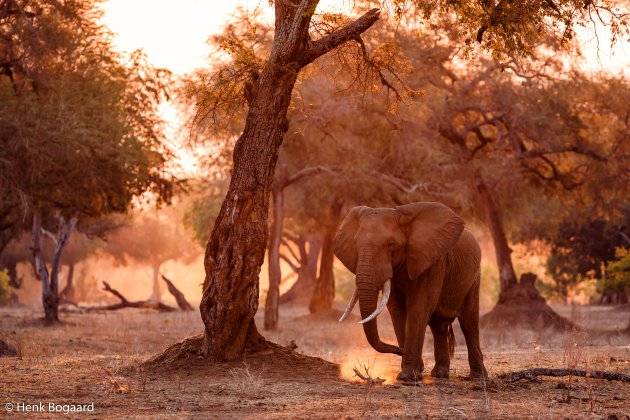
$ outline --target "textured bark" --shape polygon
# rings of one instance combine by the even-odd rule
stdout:
[[[202,352],[211,361],[232,360],[243,357],[246,347],[259,348],[264,341],[258,332],[253,319],[258,307],[258,277],[266,249],[268,205],[278,151],[288,127],[287,112],[293,88],[300,70],[319,56],[354,38],[369,28],[378,20],[379,12],[375,8],[355,21],[315,42],[311,41],[309,33],[310,21],[317,6],[318,0],[276,0],[274,40],[269,58],[259,77],[254,82],[250,92],[249,108],[244,130],[236,144],[233,155],[234,166],[229,188],[206,248],[204,265],[206,274],[200,308],[205,330]]]
[[[327,220],[323,223],[326,228],[323,240],[319,273],[311,300],[309,304],[309,312],[314,313],[331,309],[335,294],[334,262],[335,258],[332,246],[335,235],[339,226],[341,213],[343,205],[342,201],[334,201],[330,207],[326,215]]]
[[[495,250],[495,254],[497,265],[499,271],[500,287],[500,293],[499,302],[503,302],[505,298],[505,291],[517,284],[517,279],[511,257],[512,250],[509,246],[500,213],[491,191],[478,173],[475,180],[476,187],[483,205],[486,219],[486,223],[491,233]]]
[[[59,290],[59,271],[61,264],[61,258],[63,251],[69,240],[71,234],[78,219],[76,215],[71,217],[67,222],[60,212],[57,212],[58,228],[58,232],[54,238],[55,244],[50,273],[49,272],[43,259],[41,249],[41,239],[42,227],[41,210],[36,208],[33,215],[32,240],[32,250],[34,258],[36,271],[36,275],[42,284],[42,300],[45,316],[45,321],[50,322],[58,322]]]

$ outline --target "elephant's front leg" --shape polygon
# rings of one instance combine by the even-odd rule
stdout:
[[[387,307],[391,317],[394,330],[399,346],[404,349],[405,343],[406,313],[406,308],[404,295],[398,290],[394,288],[387,304]]]
[[[433,335],[434,343],[434,349],[435,365],[431,373],[432,376],[440,378],[448,378],[449,374],[450,362],[449,345],[448,340],[450,322],[446,321],[436,321],[432,320],[430,323],[431,330]]]
[[[407,314],[408,314],[406,323],[404,352],[401,372],[397,375],[397,379],[403,381],[417,381],[421,379],[424,366],[422,359],[422,351],[426,329],[428,322],[428,314],[423,313],[426,311],[415,310],[408,308]]]

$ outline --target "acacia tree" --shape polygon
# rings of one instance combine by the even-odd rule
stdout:
[[[125,58],[114,52],[109,41],[111,37],[99,24],[100,13],[93,3],[83,2],[66,3],[7,0],[2,3],[0,18],[4,76],[0,80],[0,141],[2,153],[0,172],[1,189],[22,198],[32,216],[32,249],[37,275],[42,283],[42,297],[46,321],[58,322],[59,286],[59,271],[63,251],[79,219],[86,216],[97,218],[113,212],[123,212],[130,206],[132,199],[148,191],[154,193],[158,202],[170,199],[174,183],[164,169],[168,153],[161,140],[161,121],[156,110],[170,74],[150,67],[139,52]],[[54,239],[55,247],[49,271],[42,255],[41,236],[51,222],[57,231],[49,235]]]
[[[319,57],[362,34],[379,19],[379,10],[372,9],[356,20],[314,41],[310,38],[309,27],[318,2],[313,0],[275,1],[275,34],[270,56],[259,74],[253,73],[249,95],[249,108],[243,133],[236,143],[233,156],[234,163],[230,186],[207,246],[204,265],[206,272],[200,311],[205,325],[203,352],[211,361],[229,360],[241,357],[246,346],[257,346],[262,340],[253,319],[258,307],[258,276],[266,248],[268,203],[278,151],[288,127],[287,112],[293,88],[300,70]],[[231,302],[225,305],[225,299]]]
[[[160,274],[161,265],[169,261],[182,261],[189,264],[195,257],[200,256],[200,249],[182,229],[179,215],[171,207],[160,211],[152,211],[134,215],[129,224],[119,229],[109,236],[103,250],[112,256],[118,261],[124,262],[129,258],[140,263],[146,263],[151,267],[152,289],[150,300],[160,302],[162,298],[163,289]]]
[[[206,248],[205,269],[206,273],[200,310],[205,327],[202,351],[210,361],[230,360],[241,357],[246,347],[257,348],[263,341],[253,321],[258,305],[258,276],[266,248],[268,203],[278,151],[288,127],[287,113],[292,91],[300,70],[321,56],[352,40],[365,47],[359,36],[379,19],[379,10],[372,9],[356,20],[322,34],[314,33],[316,40],[311,39],[310,26],[319,0],[277,0],[273,2],[275,14],[274,41],[269,56],[260,69],[244,66],[241,75],[249,74],[251,78],[246,87],[240,89],[218,78],[218,85],[246,94],[249,104],[244,130],[235,145],[233,156],[233,170],[229,188]],[[461,12],[463,25],[477,28],[477,40],[491,39],[490,48],[506,43],[506,48],[528,52],[529,37],[542,32],[560,37],[569,32],[577,19],[587,17],[590,10],[601,6],[588,2],[586,9],[570,0],[555,3],[543,2],[525,7],[515,2],[467,2],[418,2],[425,8],[425,16],[430,17],[433,13],[442,14],[452,9]],[[541,24],[547,20],[562,26],[560,35],[555,26]]]

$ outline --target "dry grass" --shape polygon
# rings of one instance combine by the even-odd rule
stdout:
[[[44,328],[30,311],[13,311],[0,313],[0,337],[18,349],[19,357],[0,359],[0,408],[7,402],[52,402],[63,404],[95,402],[95,416],[99,418],[171,416],[189,418],[225,417],[274,418],[398,418],[402,417],[457,418],[611,418],[630,415],[630,391],[627,384],[588,378],[546,378],[509,384],[496,380],[497,374],[539,366],[558,368],[575,366],[591,369],[630,372],[630,349],[628,339],[614,334],[615,322],[625,323],[629,314],[595,308],[591,311],[580,309],[584,323],[609,326],[611,334],[594,339],[582,332],[547,337],[541,332],[522,334],[507,332],[499,340],[496,335],[484,335],[482,343],[490,376],[489,381],[468,381],[463,378],[468,372],[467,357],[463,339],[460,335],[449,380],[426,378],[417,386],[405,386],[392,381],[400,367],[400,357],[371,352],[356,321],[343,324],[305,317],[303,310],[282,310],[280,330],[264,334],[282,345],[294,339],[299,351],[340,364],[339,371],[312,359],[296,364],[278,354],[261,354],[247,357],[245,361],[208,366],[196,359],[189,369],[159,372],[145,368],[140,362],[171,344],[201,331],[201,322],[197,313],[162,314],[130,310],[113,314],[65,315],[63,325]],[[387,379],[383,386],[369,385],[354,376],[353,367],[358,367],[371,377]],[[424,360],[427,372],[433,367],[432,342],[428,333],[425,345]],[[394,342],[387,318],[378,321],[384,340]]]

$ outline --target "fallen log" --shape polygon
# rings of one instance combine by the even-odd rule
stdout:
[[[121,293],[114,289],[105,281],[103,281],[103,289],[117,297],[120,301],[120,303],[110,305],[90,307],[80,308],[83,310],[89,311],[104,310],[117,310],[125,308],[132,308],[151,309],[166,312],[178,311],[176,310],[178,309],[160,302],[146,301],[128,301]]]
[[[534,368],[515,372],[510,372],[499,375],[498,378],[506,381],[510,383],[516,382],[523,379],[533,379],[539,376],[550,376],[554,377],[571,376],[576,376],[600,379],[605,379],[610,381],[614,380],[626,382],[630,382],[630,375],[619,372],[614,372],[591,370],[572,368],[560,368],[556,369],[546,368]]]
[[[186,299],[183,293],[177,289],[173,283],[166,277],[160,273],[162,278],[167,285],[169,292],[175,297],[178,307],[183,311],[192,311],[193,308]]]

